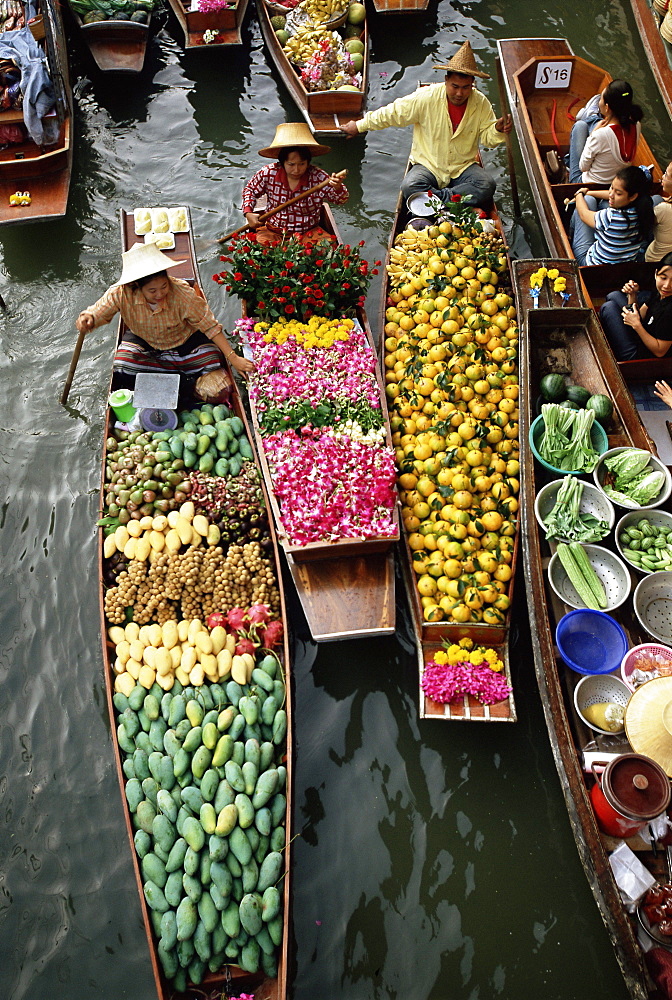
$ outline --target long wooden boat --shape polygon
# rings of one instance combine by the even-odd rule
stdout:
[[[654,995],[639,942],[635,916],[625,909],[609,863],[609,855],[621,842],[600,832],[589,796],[594,780],[586,754],[621,753],[631,749],[624,736],[603,736],[587,727],[574,708],[574,689],[581,676],[569,669],[559,657],[555,641],[555,625],[570,608],[558,599],[548,584],[546,569],[555,546],[547,542],[534,516],[535,496],[545,483],[560,477],[537,464],[528,453],[528,472],[522,490],[522,553],[528,600],[535,669],[555,761],[582,864],[614,948],[632,1000],[641,1000]],[[514,261],[513,270],[521,328],[521,385],[524,389],[520,420],[521,434],[526,440],[533,417],[541,377],[553,371],[594,392],[608,395],[614,403],[614,415],[609,432],[609,447],[629,446],[655,451],[654,445],[641,422],[631,396],[592,309],[583,299],[575,261],[547,259]],[[530,295],[530,275],[540,267],[557,268],[566,279],[570,298],[564,308],[545,282],[536,308]],[[650,841],[638,835],[625,841],[639,859],[660,882],[669,880],[664,864],[664,847],[652,848]],[[611,613],[625,629],[630,645],[651,640],[637,623],[629,602]]]
[[[412,531],[403,523],[400,546],[402,565],[417,653],[420,717],[454,721],[515,722],[517,717],[510,672],[509,643],[510,613],[498,624],[487,624],[472,622],[461,624],[445,621],[427,621],[417,583],[417,575],[413,568],[414,552],[409,541]],[[422,680],[426,665],[443,646],[445,642],[456,642],[464,638],[471,639],[475,644],[493,648],[504,665],[504,672],[512,692],[507,698],[492,705],[485,705],[470,694],[450,703],[439,703],[430,698],[423,689]],[[388,267],[395,242],[410,221],[410,215],[400,194],[397,204],[388,249],[379,320],[379,348],[382,368],[385,364],[387,311],[393,300],[389,297],[393,287]],[[498,231],[503,241],[505,236],[497,212],[494,208],[488,221],[492,229]],[[513,600],[514,573],[506,590],[509,602]],[[518,548],[517,531],[511,566],[515,570]],[[392,422],[394,430],[396,412],[392,409]],[[521,462],[520,475],[525,475],[524,463]],[[435,342],[449,341],[449,337],[445,336]],[[400,483],[402,501],[405,494]]]
[[[277,951],[278,965],[277,977],[266,978],[261,971],[251,974],[232,962],[213,972],[208,972],[198,986],[188,982],[186,991],[176,991],[172,982],[167,979],[159,959],[158,943],[159,938],[143,885],[145,878],[134,842],[137,826],[132,817],[126,788],[128,776],[124,768],[126,755],[115,739],[115,762],[143,920],[158,1000],[198,1000],[222,991],[229,995],[249,991],[259,1000],[285,1000],[287,992],[290,914],[290,884],[292,768],[292,700],[287,620],[276,536],[269,516],[269,526],[272,542],[272,560],[280,596],[280,618],[284,629],[282,642],[277,654],[283,670],[286,694],[287,729],[283,761],[287,771],[284,792],[286,796],[283,874],[278,881],[283,908],[282,941]],[[109,637],[109,623],[105,614],[105,563],[102,536],[99,552],[100,610],[104,673],[108,709],[112,732],[116,733],[120,718],[119,710],[115,704],[115,646]],[[171,269],[171,274],[187,281],[202,295],[190,219],[189,232],[175,233],[175,248],[164,252],[170,257],[184,262]],[[120,211],[122,249],[126,250],[136,242],[133,212]],[[230,406],[244,424],[247,439],[251,440],[250,430],[240,395],[235,385]],[[106,440],[112,432],[115,420],[114,412],[108,408],[106,419]],[[103,508],[106,471],[106,453],[103,449],[101,513]],[[120,320],[118,338],[126,331]],[[265,504],[268,509],[268,501],[264,490]]]
[[[283,529],[280,506],[272,491],[270,470],[265,457],[257,412],[251,402],[251,412],[256,444],[268,491],[277,533],[309,627],[315,641],[322,642],[361,637],[377,637],[393,634],[395,629],[395,586],[394,547],[399,538],[398,513],[394,512],[396,531],[393,536],[368,539],[337,539],[331,542],[312,542],[302,546],[292,544]],[[328,204],[323,204],[320,225],[341,240],[333,214]],[[376,350],[368,320],[363,309],[358,309],[357,316],[375,357]],[[386,420],[387,442],[391,443],[383,381],[376,371],[381,403]]]
[[[672,50],[667,42],[662,37],[660,31],[661,18],[648,0],[631,0],[631,4],[644,49],[646,54],[653,74],[668,112],[672,118]]]
[[[42,146],[35,143],[26,132],[23,142],[10,144],[0,149],[0,225],[44,221],[65,215],[71,178],[73,151],[73,129],[72,98],[68,71],[67,50],[60,6],[55,0],[39,0],[39,16],[29,28],[43,53],[48,73],[54,87],[55,103],[46,120],[58,123],[58,137],[54,145]],[[25,127],[23,109],[8,109],[0,112],[0,125]],[[30,204],[12,204],[9,198],[18,192],[29,194]]]
[[[563,156],[568,150],[572,123],[571,112],[585,105],[593,94],[601,92],[611,79],[602,69],[574,55],[565,39],[507,39],[498,41],[499,58],[515,128],[549,253],[559,257],[574,258],[567,228],[569,220],[565,207],[565,199],[572,199],[581,184],[551,183],[544,167],[544,157],[549,150],[556,150]],[[620,288],[631,278],[642,282],[643,287],[653,288],[653,266],[630,263],[604,266],[586,266],[579,268],[585,297],[597,310],[609,292]],[[672,357],[620,362],[628,382],[672,376]],[[658,183],[662,173],[648,144],[642,134],[633,163],[653,167],[653,180]]]
[[[364,50],[364,58],[361,87],[356,91],[329,90],[308,91],[301,79],[300,72],[288,59],[271,23],[273,12],[264,0],[258,0],[257,11],[264,39],[272,62],[281,78],[314,134],[327,135],[342,135],[338,126],[353,120],[361,120],[365,111],[368,83],[369,49],[368,29],[365,22],[360,37]]]
[[[242,44],[242,26],[248,6],[248,0],[237,0],[233,6],[217,11],[203,12],[199,11],[197,1],[193,3],[189,0],[169,0],[170,5],[184,35],[184,50],[205,49],[215,49],[225,46]]]
[[[414,13],[426,11],[429,5],[429,0],[373,0],[373,5],[376,12],[381,14],[390,13]]]
[[[67,4],[80,36],[89,49],[97,67],[101,72],[130,75],[140,73],[144,64],[150,28],[148,23],[114,18],[89,23],[85,23],[82,17],[71,5]],[[132,14],[132,4],[129,3],[129,9]]]

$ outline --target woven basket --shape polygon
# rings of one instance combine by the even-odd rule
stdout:
[[[303,20],[309,17],[302,8],[300,4],[296,7],[289,10],[285,8],[279,8],[268,0],[264,0],[268,9],[273,9],[275,13],[282,13],[289,15],[288,22],[288,30],[293,29]],[[348,12],[348,4],[341,14],[326,22],[322,22],[327,30],[334,30],[346,23]],[[295,18],[290,17],[292,14],[296,14]]]
[[[672,43],[672,13],[668,10],[660,25],[660,33],[665,41]]]
[[[652,8],[656,11],[662,16],[667,12],[669,5],[669,0],[652,0]]]

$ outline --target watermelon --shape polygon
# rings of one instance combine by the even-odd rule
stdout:
[[[579,385],[571,385],[567,387],[566,398],[576,403],[583,408],[591,397],[590,391]]]
[[[585,404],[585,408],[593,410],[596,420],[603,425],[608,424],[613,414],[613,406],[612,402],[607,396],[600,394],[595,394],[590,397]]]
[[[540,391],[545,400],[552,402],[558,402],[566,398],[567,394],[567,388],[563,376],[555,373],[551,373],[542,378],[540,384]]]
[[[578,410],[582,408],[579,404],[570,400],[562,400],[557,403],[559,406],[573,410]]]

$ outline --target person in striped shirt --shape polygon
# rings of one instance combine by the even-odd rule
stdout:
[[[649,194],[649,179],[641,168],[630,165],[618,171],[608,191],[592,191],[587,198],[587,188],[580,188],[576,193],[576,211],[572,218],[570,234],[574,254],[579,265],[609,264],[636,260],[641,256],[651,237],[655,220],[652,200]],[[598,209],[598,202],[603,199],[608,200],[608,208]]]
[[[273,158],[276,162],[263,167],[255,173],[243,189],[242,208],[247,223],[256,233],[257,242],[268,244],[278,242],[285,236],[292,235],[307,244],[334,237],[320,226],[321,211],[324,200],[336,204],[344,204],[349,197],[347,189],[338,175],[332,175],[312,164],[312,156],[328,153],[331,147],[316,142],[306,123],[284,123],[277,127],[273,144],[258,151],[261,156]],[[257,208],[258,201],[265,199],[264,213],[294,198],[301,198],[291,205],[278,211],[264,223],[259,222],[262,211]],[[311,189],[325,182],[321,190],[306,194]]]
[[[153,244],[137,243],[122,255],[122,273],[118,282],[110,287],[98,301],[81,312],[76,321],[78,332],[84,333],[106,324],[118,313],[127,329],[117,347],[113,366],[115,387],[134,388],[135,377],[139,372],[178,373],[184,377],[185,385],[192,384],[203,374],[219,372],[226,382],[222,354],[235,370],[244,373],[253,369],[253,363],[235,352],[203,296],[198,294],[185,280],[171,277],[167,270],[184,262],[169,258]]]

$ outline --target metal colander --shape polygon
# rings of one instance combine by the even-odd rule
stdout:
[[[608,606],[602,610],[607,612],[618,608],[627,599],[631,588],[631,580],[629,570],[623,561],[611,551],[603,547],[595,545],[584,545],[588,559],[604,588]],[[566,604],[573,608],[578,609],[586,607],[570,581],[556,551],[551,560],[548,569],[549,582],[556,595]]]
[[[576,686],[574,694],[575,706],[586,725],[598,732],[608,735],[614,735],[613,731],[605,730],[591,723],[584,717],[583,712],[589,705],[608,703],[615,703],[625,707],[633,693],[624,682],[616,676],[607,674],[608,675],[589,675],[582,677]]]
[[[669,644],[672,642],[672,571],[658,571],[643,578],[635,589],[633,600],[634,610],[641,625],[650,635],[661,642]]]

